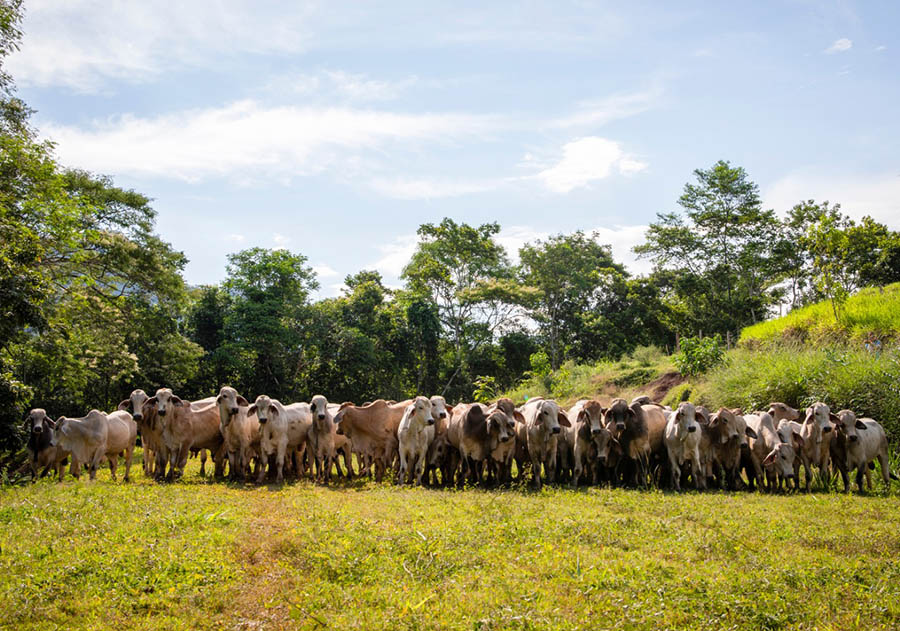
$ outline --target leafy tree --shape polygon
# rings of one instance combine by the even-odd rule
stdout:
[[[234,365],[241,366],[241,371],[234,386],[252,395],[263,393],[282,398],[291,395],[301,367],[303,333],[302,326],[308,315],[309,293],[319,287],[313,271],[308,265],[306,257],[283,250],[272,250],[256,247],[229,255],[224,286],[230,305],[224,320],[224,328],[227,341],[225,349]]]
[[[429,297],[437,307],[444,334],[453,349],[453,370],[444,387],[445,391],[459,374],[464,371],[473,351],[483,344],[491,342],[494,336],[515,323],[519,310],[517,305],[521,300],[521,292],[514,281],[514,274],[503,247],[493,239],[499,231],[499,224],[491,223],[475,227],[446,218],[439,224],[424,224],[417,230],[420,240],[409,264],[404,268],[403,277],[415,295]],[[473,376],[466,374],[470,390]]]
[[[762,209],[757,185],[750,180],[744,170],[721,160],[709,169],[698,169],[694,173],[698,182],[686,184],[679,202],[683,212],[661,213],[648,229],[646,242],[634,249],[640,256],[652,259],[657,268],[672,270],[688,282],[674,284],[675,298],[705,322],[710,332],[737,332],[744,326],[762,319],[779,296],[776,284],[779,279],[779,270],[773,255],[774,244],[778,241],[780,224],[772,211]],[[689,286],[691,293],[684,291]]]
[[[584,312],[593,308],[598,293],[608,272],[624,274],[624,267],[614,263],[609,246],[601,245],[597,242],[597,234],[586,235],[582,230],[569,235],[557,235],[545,240],[523,246],[520,250],[522,281],[535,290],[529,314],[538,324],[542,333],[548,344],[552,369],[558,369],[564,357],[566,347],[571,344]]]

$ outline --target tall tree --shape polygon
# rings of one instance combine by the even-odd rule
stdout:
[[[658,214],[658,220],[649,226],[645,243],[634,248],[639,256],[651,259],[658,269],[670,269],[689,279],[693,292],[689,294],[679,291],[677,298],[696,312],[708,326],[708,332],[736,333],[744,326],[763,319],[779,296],[776,284],[779,279],[779,270],[773,257],[773,247],[778,242],[780,224],[773,211],[762,209],[757,185],[750,180],[745,170],[720,160],[709,169],[695,170],[696,183],[687,183],[678,202],[683,211]]]
[[[448,388],[456,377],[466,369],[466,362],[474,350],[514,323],[518,317],[521,293],[514,280],[514,271],[502,246],[493,239],[499,231],[499,224],[490,223],[475,227],[446,218],[439,224],[423,224],[418,230],[419,242],[410,262],[403,270],[403,276],[414,294],[429,297],[437,307],[440,320],[446,337],[453,349],[454,369],[443,389]]]
[[[598,234],[586,235],[582,230],[569,235],[557,235],[545,240],[523,246],[520,251],[522,281],[535,289],[529,314],[538,324],[542,333],[548,344],[552,368],[557,370],[565,354],[566,346],[571,343],[583,313],[593,307],[606,273],[611,271],[624,275],[624,268],[619,264],[614,263],[609,246],[598,244]]]

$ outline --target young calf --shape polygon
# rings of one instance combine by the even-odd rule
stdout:
[[[130,478],[130,469],[137,436],[137,425],[129,412],[122,410],[117,410],[106,415],[108,426],[107,441],[105,455],[110,465],[111,478],[115,481],[118,463],[119,454],[124,453],[125,461],[125,472],[124,481],[128,482]]]
[[[779,485],[782,478],[792,481],[796,488],[793,464],[795,456],[794,448],[791,442],[791,436],[787,436],[788,441],[783,441],[776,428],[772,417],[766,412],[742,415],[748,427],[756,433],[758,438],[749,440],[754,479],[762,489],[764,472],[769,490],[775,490]]]
[[[259,422],[256,415],[248,415],[250,403],[233,388],[228,386],[223,386],[216,398],[220,422],[220,430],[223,437],[225,450],[229,464],[229,476],[232,480],[245,478],[249,470],[250,462],[259,443]]]
[[[603,427],[602,420],[604,410],[599,402],[594,400],[580,400],[566,413],[571,426],[565,430],[565,441],[572,455],[574,471],[571,483],[573,488],[577,487],[585,471],[585,467],[589,467],[591,474],[591,484],[596,484],[598,479],[598,468],[606,466],[607,459],[610,447],[613,440],[609,430]]]
[[[283,483],[286,454],[305,445],[312,419],[309,403],[295,403],[284,407],[280,401],[261,394],[248,410],[248,414],[256,414],[260,424],[260,448],[261,464],[257,479],[258,484],[265,480],[267,466],[271,475],[273,464],[269,461],[274,457],[276,483]],[[300,467],[298,457],[296,468]]]

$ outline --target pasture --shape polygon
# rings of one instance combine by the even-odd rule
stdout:
[[[547,486],[539,494],[520,486],[509,490],[433,490],[357,481],[324,487],[305,481],[263,487],[200,479],[195,458],[180,483],[158,484],[145,478],[137,466],[132,484],[112,483],[105,467],[95,483],[44,479],[34,485],[0,487],[0,627],[19,630],[120,628],[139,629],[553,629],[612,628],[807,629],[896,628],[900,623],[900,501],[895,490],[862,496],[827,493],[773,495],[742,492],[674,493],[596,488],[575,491]]]

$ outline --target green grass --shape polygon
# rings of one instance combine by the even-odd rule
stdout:
[[[502,395],[518,401],[537,396],[553,398],[566,407],[581,398],[622,396],[628,398],[637,394],[644,394],[646,384],[665,374],[676,371],[671,359],[657,347],[642,347],[618,361],[603,361],[592,364],[577,365],[569,361],[549,375],[528,377],[515,387]]]
[[[740,344],[751,345],[763,342],[786,340],[809,342],[852,342],[862,344],[868,335],[873,333],[885,340],[900,340],[900,282],[882,288],[865,288],[849,298],[840,310],[840,321],[837,321],[830,301],[824,301],[794,310],[785,316],[744,328],[740,336]]]
[[[48,481],[0,489],[0,626],[12,629],[275,629],[279,628],[408,629],[561,629],[602,628],[817,629],[896,628],[900,623],[900,501],[895,492],[864,497],[826,494],[776,496],[726,493],[682,494],[599,489],[581,490],[435,491],[359,482],[324,488],[306,482],[262,487],[210,483],[197,477],[197,461],[191,461],[184,482],[157,486],[138,473],[130,485],[110,483],[105,470],[97,483]]]

